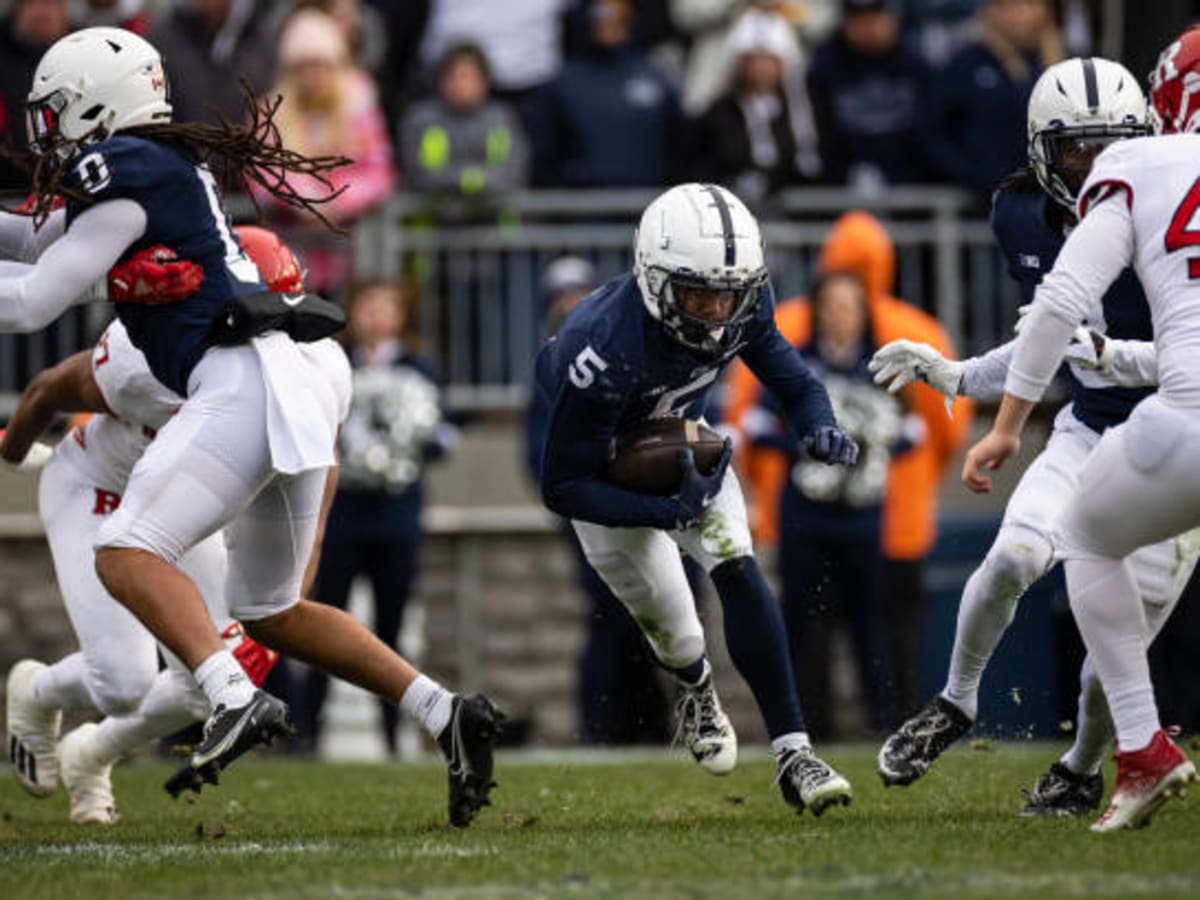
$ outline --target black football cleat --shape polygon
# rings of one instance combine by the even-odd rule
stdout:
[[[1088,815],[1099,808],[1104,789],[1103,777],[1100,772],[1092,774],[1076,774],[1061,762],[1055,762],[1048,771],[1040,776],[1032,790],[1022,789],[1026,804],[1017,812],[1020,817],[1059,817]]]
[[[939,695],[935,697],[915,715],[903,723],[898,730],[887,738],[877,756],[877,770],[885,786],[908,785],[920,778],[943,752],[971,729],[973,722],[961,709]]]
[[[450,823],[457,828],[466,828],[481,808],[490,804],[489,793],[497,785],[493,778],[494,762],[494,749],[500,738],[505,717],[485,696],[477,694],[469,697],[458,695],[453,696],[451,719],[437,739],[447,763]]]
[[[817,756],[809,746],[785,752],[777,761],[778,771],[776,782],[780,786],[784,800],[800,814],[806,809],[818,817],[828,808],[836,805],[849,806],[852,801],[852,788],[848,781]]]
[[[250,702],[241,707],[233,708],[218,706],[205,724],[203,741],[194,749],[187,765],[175,773],[163,786],[173,797],[188,789],[198,793],[204,784],[218,784],[218,773],[255,746],[271,744],[275,737],[290,737],[294,730],[288,718],[288,710],[286,704],[262,690],[256,690]]]

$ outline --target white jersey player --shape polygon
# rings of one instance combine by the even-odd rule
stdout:
[[[908,784],[923,775],[944,749],[969,729],[976,716],[979,685],[985,666],[1012,619],[1020,594],[1053,565],[1053,529],[1061,509],[1075,488],[1077,475],[1104,430],[1125,420],[1148,392],[1127,389],[1154,385],[1144,365],[1130,365],[1154,346],[1144,340],[1108,340],[1098,333],[1082,332],[1068,350],[1072,402],[1058,414],[1049,442],[1023,475],[1007,505],[999,534],[964,590],[945,689],[887,740],[879,754],[879,770],[886,784]],[[1113,140],[1147,134],[1146,104],[1133,76],[1120,64],[1100,59],[1071,59],[1047,69],[1034,88],[1029,105],[1030,166],[1001,184],[993,200],[992,223],[1011,272],[1030,298],[1041,276],[1030,260],[1050,268],[1074,220],[1074,202],[1096,152]],[[1075,739],[1072,746],[1038,781],[1020,812],[1026,816],[1088,814],[1098,806],[1104,793],[1100,767],[1110,745],[1112,729],[1102,691],[1090,661],[1084,662]],[[959,362],[944,359],[928,345],[899,340],[880,349],[870,365],[894,391],[918,378],[950,397],[961,394],[980,399],[1000,398],[1015,346],[1012,341],[984,355]],[[1144,605],[1149,635],[1155,635],[1169,617],[1195,567],[1198,547],[1195,540],[1180,537],[1140,549],[1129,560]],[[1089,313],[1089,321],[1122,336],[1150,338],[1150,312],[1135,273],[1126,269]]]
[[[72,821],[110,824],[118,819],[109,776],[112,763],[134,748],[210,715],[209,704],[182,663],[163,647],[169,667],[159,673],[156,641],[140,622],[105,590],[95,573],[91,552],[103,521],[119,507],[130,473],[157,431],[172,417],[183,401],[155,379],[119,321],[112,322],[91,352],[77,355],[41,375],[27,391],[0,446],[7,455],[21,456],[25,444],[62,405],[74,407],[102,406],[106,411],[73,428],[50,455],[39,480],[39,507],[67,612],[82,649],[48,667],[28,659],[12,670],[15,681],[33,688],[27,712],[55,720],[64,709],[95,710],[108,717],[98,725],[87,723],[64,737],[58,749],[58,770],[70,797]],[[182,556],[179,565],[201,591],[212,620],[255,684],[260,684],[278,656],[245,637],[240,625],[230,618],[223,594],[226,565],[223,537],[214,534]],[[349,404],[349,374],[342,350],[330,340],[305,347],[338,386],[343,411]],[[37,770],[38,754],[15,753],[14,769],[25,788],[39,797],[54,789],[53,771]]]
[[[1081,471],[1078,486],[1059,520],[1055,549],[1064,560],[1072,609],[1106,696],[1117,735],[1117,781],[1109,808],[1092,827],[1099,832],[1144,825],[1164,801],[1197,775],[1194,765],[1160,726],[1147,662],[1148,626],[1127,557],[1138,548],[1200,526],[1200,474],[1194,465],[1200,442],[1200,308],[1196,305],[1200,236],[1196,220],[1200,199],[1200,97],[1193,87],[1200,75],[1200,30],[1191,29],[1164,51],[1151,78],[1151,103],[1159,136],[1113,145],[1098,158],[1079,197],[1079,223],[1039,291],[1009,367],[1004,399],[991,432],[968,453],[962,478],[975,491],[991,487],[988,475],[1018,450],[1022,426],[1063,357],[1072,333],[1124,266],[1134,265],[1146,290],[1152,316],[1159,391],[1137,407],[1128,422],[1106,433]]]

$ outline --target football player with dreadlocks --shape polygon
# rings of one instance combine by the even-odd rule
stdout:
[[[1019,597],[1056,561],[1055,525],[1089,457],[1107,430],[1123,422],[1152,391],[1152,380],[1119,378],[1110,364],[1117,347],[1152,347],[1151,314],[1141,282],[1132,268],[1124,268],[1080,327],[1066,355],[1073,402],[1059,413],[1047,446],[1024,473],[1006,509],[1000,532],[980,567],[970,577],[964,590],[946,687],[883,744],[877,766],[886,785],[909,784],[921,777],[946,748],[969,730],[976,716],[978,690],[984,669],[1014,615]],[[1035,85],[1028,108],[1029,166],[1003,182],[994,198],[992,224],[1011,271],[1029,303],[1077,224],[1077,199],[1097,155],[1110,144],[1149,133],[1144,96],[1132,75],[1119,64],[1101,59],[1070,59],[1048,69]],[[1075,741],[1026,794],[1021,816],[1085,815],[1098,807],[1104,794],[1100,767],[1113,739],[1112,721],[1092,657],[1083,664]],[[981,356],[959,362],[946,360],[926,345],[897,341],[877,352],[872,366],[894,391],[917,378],[950,397],[960,394],[993,399],[1001,395],[1012,364],[1016,341]],[[1148,638],[1163,627],[1196,566],[1197,542],[1181,536],[1138,549],[1128,560],[1143,607]]]
[[[120,506],[103,523],[96,538],[96,570],[106,590],[133,613],[192,673],[214,711],[189,762],[196,783],[212,777],[245,751],[288,730],[285,705],[251,684],[209,620],[201,594],[174,563],[205,537],[223,528],[229,553],[225,595],[231,613],[262,643],[340,675],[346,672],[381,695],[392,695],[398,673],[392,661],[376,671],[361,672],[364,649],[356,635],[330,641],[330,634],[348,627],[313,605],[298,603],[300,583],[316,533],[338,423],[336,387],[297,345],[337,329],[341,320],[302,294],[268,294],[254,265],[231,232],[207,160],[218,156],[231,176],[254,179],[288,202],[310,209],[323,198],[301,197],[287,182],[292,172],[319,176],[341,160],[307,158],[283,149],[271,120],[272,106],[254,108],[250,126],[173,123],[161,57],[151,44],[121,29],[91,28],[68,35],[48,50],[36,70],[27,108],[34,172],[34,212],[24,245],[42,249],[34,264],[0,263],[0,328],[16,332],[41,328],[82,295],[114,265],[151,246],[161,245],[203,270],[199,287],[173,303],[117,302],[117,316],[156,379],[184,399],[178,411],[159,431],[130,475]],[[467,708],[436,686],[417,680],[408,686],[431,707],[465,709],[452,727],[460,785],[472,813],[486,802],[499,715],[486,700]],[[56,195],[66,199],[63,213],[52,212]],[[488,762],[486,774],[473,764],[472,755]],[[54,230],[46,239],[36,236],[38,226]],[[224,323],[243,323],[230,334]]]

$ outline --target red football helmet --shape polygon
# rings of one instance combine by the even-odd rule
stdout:
[[[234,228],[244,251],[257,266],[270,291],[292,293],[304,291],[303,272],[292,250],[273,231],[257,226],[241,225]]]
[[[1150,75],[1150,98],[1151,116],[1156,132],[1162,134],[1180,133],[1200,130],[1200,25],[1194,25],[1185,31],[1173,42],[1163,50],[1154,69]]]

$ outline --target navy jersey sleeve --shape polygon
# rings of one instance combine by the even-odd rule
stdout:
[[[681,517],[676,500],[626,490],[603,480],[603,470],[624,409],[632,368],[617,359],[607,359],[583,337],[569,334],[544,346],[538,361],[538,387],[548,411],[541,454],[540,483],[543,499],[548,508],[563,517],[614,527],[648,527],[673,530]]]
[[[1031,303],[1042,274],[1039,266],[1023,265],[1021,257],[1031,255],[1040,262],[1040,256],[1036,253],[1023,253],[1022,244],[1031,244],[1031,249],[1040,249],[1036,240],[1031,241],[1031,235],[1034,231],[1032,224],[1036,221],[1030,207],[1037,209],[1037,200],[1026,194],[1004,190],[994,192],[989,220],[998,245],[1003,255],[1008,273],[1019,287],[1023,304]]]
[[[770,390],[789,424],[801,439],[821,426],[834,426],[836,422],[825,387],[812,373],[804,363],[798,350],[784,338],[775,325],[773,295],[768,286],[755,326],[756,332],[739,355],[763,385]]]

